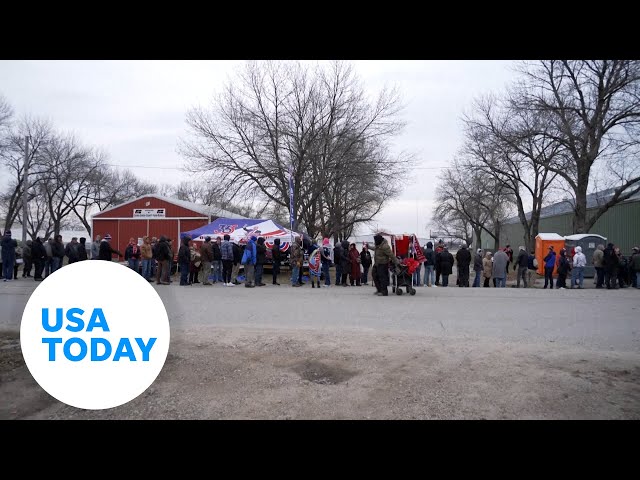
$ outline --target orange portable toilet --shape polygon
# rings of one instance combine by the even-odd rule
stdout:
[[[544,259],[548,252],[549,247],[553,246],[556,254],[556,265],[554,268],[553,275],[556,275],[557,259],[561,250],[565,245],[565,238],[556,233],[539,233],[536,237],[535,259],[536,257],[538,264],[537,274],[544,276],[545,272],[544,270],[545,264]]]

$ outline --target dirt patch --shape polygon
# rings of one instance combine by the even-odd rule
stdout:
[[[355,376],[356,372],[351,371],[341,367],[329,365],[316,360],[304,360],[292,369],[303,379],[316,384],[323,385],[334,385],[339,384]]]
[[[0,382],[2,381],[5,374],[9,374],[15,369],[25,365],[20,346],[19,335],[17,332],[0,332]]]
[[[640,419],[640,354],[633,353],[596,352],[559,345],[527,345],[463,338],[433,338],[362,332],[321,333],[317,331],[199,327],[183,331],[173,331],[170,352],[162,372],[147,391],[127,404],[113,409],[93,411],[73,408],[56,401],[36,384],[21,359],[17,336],[0,336],[0,419],[613,419]]]

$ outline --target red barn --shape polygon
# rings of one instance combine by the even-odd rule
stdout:
[[[145,236],[156,237],[163,235],[173,240],[174,246],[179,244],[180,232],[192,230],[208,224],[220,217],[239,218],[245,218],[222,209],[156,195],[146,195],[104,210],[92,216],[92,229],[93,241],[98,234],[103,238],[108,233],[112,238],[111,245],[123,254],[131,237],[137,240]]]

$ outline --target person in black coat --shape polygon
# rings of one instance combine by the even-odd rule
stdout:
[[[349,244],[348,240],[344,240],[341,242],[342,248],[342,255],[340,260],[341,270],[341,283],[344,287],[348,286],[347,282],[347,278],[351,268],[351,265],[349,257]]]
[[[89,259],[88,258],[86,244],[86,238],[82,236],[79,240],[78,251],[78,261],[81,261]]]
[[[603,264],[605,276],[605,282],[607,289],[617,288],[617,273],[619,261],[615,253],[613,243],[608,243],[607,247],[604,250],[603,260]]]
[[[183,237],[178,253],[178,261],[180,272],[180,285],[185,287],[192,284],[188,282],[189,268],[191,257],[189,246],[190,237],[186,236],[187,237]]]
[[[155,248],[155,257],[158,263],[158,266],[156,274],[156,284],[170,285],[168,280],[170,273],[170,263],[172,255],[166,236],[161,236]]]
[[[456,258],[458,266],[458,287],[469,287],[469,269],[471,261],[471,255],[469,250],[467,249],[467,245],[463,243],[457,253]]]
[[[364,242],[362,250],[360,253],[361,264],[363,268],[362,279],[362,285],[368,285],[368,273],[370,268],[372,264],[372,260],[370,251],[369,251],[367,243]]]
[[[453,255],[449,252],[447,247],[444,247],[443,251],[439,253],[437,257],[437,261],[439,265],[442,278],[442,286],[447,288],[448,284],[448,276],[452,274],[452,271],[454,263],[454,259]]]
[[[264,265],[266,261],[266,250],[265,239],[262,237],[258,237],[256,245],[256,255],[255,276],[256,286],[260,287],[267,285],[262,282],[263,272]]]
[[[344,255],[346,255],[340,242],[336,242],[334,249],[334,257],[333,261],[335,266],[336,272],[336,278],[335,285],[338,286],[341,284],[342,278],[342,259]]]
[[[112,255],[116,253],[119,257],[123,254],[117,250],[113,249],[110,243],[111,237],[108,233],[103,239],[100,245],[99,250],[99,259],[106,261],[112,261]]]
[[[233,252],[233,257],[232,280],[232,284],[237,285],[241,284],[237,279],[242,258],[243,254],[243,250],[238,244],[234,243],[232,244]]]
[[[280,272],[281,258],[280,243],[280,239],[276,238],[274,241],[274,245],[272,248],[272,285],[280,285],[277,280],[278,280],[278,276]]]
[[[35,241],[32,246],[32,258],[35,268],[34,277],[34,281],[42,281],[43,279],[42,275],[44,268],[46,257],[47,257],[45,248],[40,237],[37,237]]]

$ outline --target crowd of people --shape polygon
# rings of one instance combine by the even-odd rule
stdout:
[[[329,238],[323,238],[321,245],[300,237],[295,239],[288,254],[281,251],[280,240],[276,238],[268,252],[265,238],[252,236],[245,246],[230,241],[229,235],[208,238],[199,246],[189,237],[182,238],[177,251],[177,264],[174,263],[175,249],[172,239],[166,236],[144,237],[141,246],[132,237],[123,254],[112,247],[110,234],[100,237],[87,249],[86,238],[74,238],[64,246],[61,235],[45,240],[39,237],[20,246],[7,229],[0,242],[3,280],[18,279],[19,268],[22,264],[22,277],[40,281],[63,266],[65,256],[68,264],[89,259],[111,261],[114,255],[123,257],[128,266],[149,281],[162,285],[171,285],[174,269],[180,273],[180,286],[221,284],[229,288],[244,283],[245,288],[264,287],[264,265],[271,264],[272,285],[279,285],[282,264],[288,257],[291,274],[290,283],[294,288],[304,285],[302,269],[306,255],[316,255],[319,268],[316,275],[310,274],[311,288],[332,286],[330,268],[335,267],[335,286],[369,286],[369,272],[378,295],[387,296],[390,283],[390,273],[400,265],[402,259],[395,256],[388,241],[380,234],[374,236],[374,246],[364,243],[360,252],[355,244],[344,240],[332,247]],[[414,286],[449,287],[449,278],[457,268],[457,287],[505,287],[510,267],[516,274],[516,288],[533,286],[533,276],[538,269],[535,253],[520,246],[516,255],[509,245],[493,253],[479,248],[474,253],[464,243],[453,255],[441,239],[436,245],[429,241],[423,252],[425,259],[413,274]],[[640,248],[634,247],[631,255],[626,257],[610,242],[606,247],[599,244],[591,259],[596,271],[596,288],[613,289],[631,287],[640,288]],[[579,246],[569,252],[564,247],[557,253],[552,245],[544,258],[544,289],[584,288],[584,271],[588,260]],[[566,282],[570,274],[570,287]],[[239,274],[243,267],[244,278]],[[554,284],[554,270],[557,276]]]

